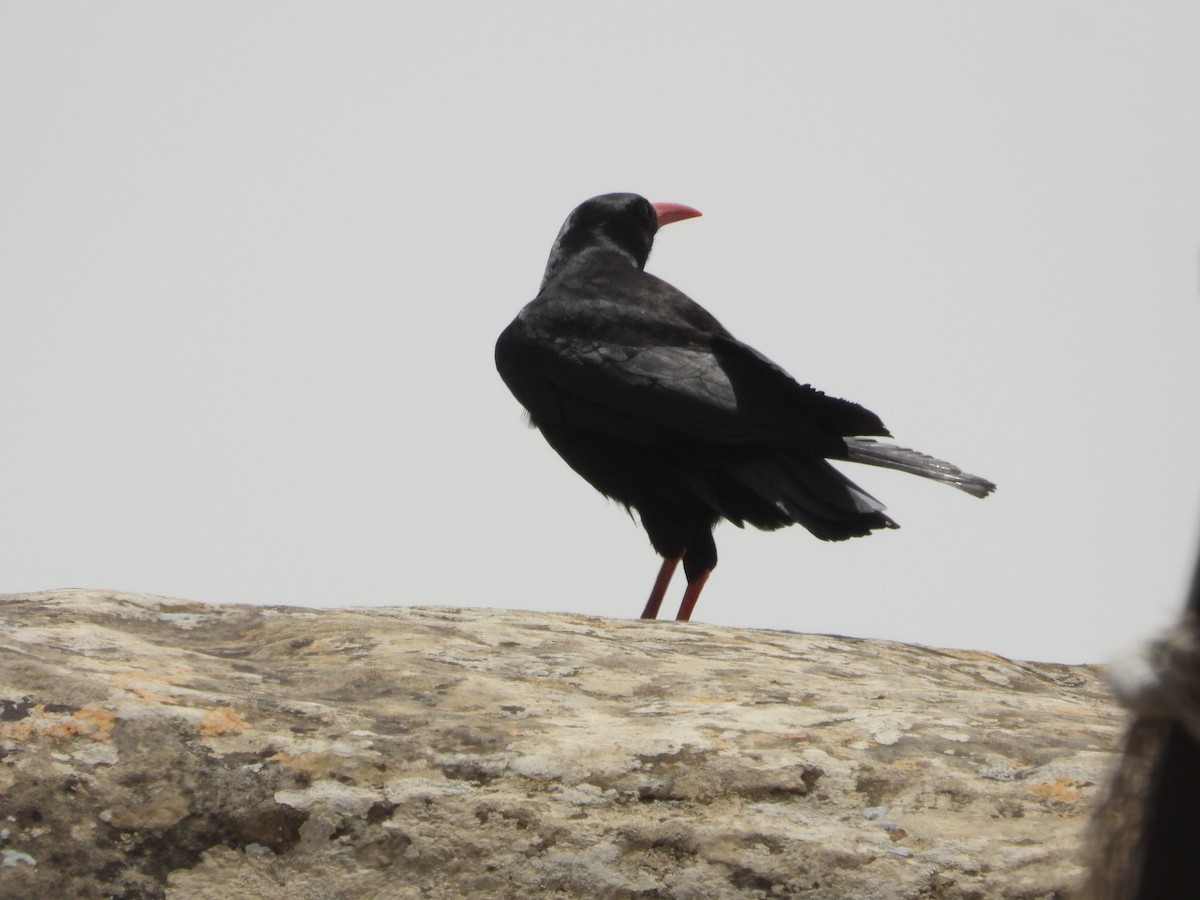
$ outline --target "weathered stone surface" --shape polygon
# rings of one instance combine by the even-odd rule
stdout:
[[[210,605],[121,593],[59,591],[0,598],[0,897],[314,898],[511,896],[896,898],[901,897],[1058,897],[1079,880],[1082,826],[1109,768],[1123,718],[1093,667],[1022,663],[987,654],[834,637],[544,614],[444,608],[328,610]]]

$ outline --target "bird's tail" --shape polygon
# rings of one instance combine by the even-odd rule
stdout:
[[[880,443],[870,438],[846,437],[847,460],[901,471],[917,475],[955,487],[981,499],[996,489],[996,485],[984,478],[964,472],[954,465],[914,450],[893,445]]]

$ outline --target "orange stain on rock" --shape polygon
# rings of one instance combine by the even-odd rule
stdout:
[[[1045,799],[1057,801],[1063,803],[1075,803],[1083,798],[1079,788],[1089,786],[1089,782],[1060,777],[1051,782],[1033,785],[1027,788],[1032,793]]]
[[[232,707],[225,706],[211,709],[206,712],[200,723],[200,734],[206,736],[217,736],[227,734],[239,734],[250,728],[250,724]]]
[[[19,721],[0,723],[0,737],[12,740],[26,740],[36,737],[47,737],[59,739],[86,738],[96,741],[103,741],[111,738],[117,716],[112,711],[96,707],[83,707],[69,714],[46,713],[44,704],[38,704],[29,710],[29,715]]]

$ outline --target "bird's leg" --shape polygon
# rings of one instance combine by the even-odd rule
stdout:
[[[641,619],[656,619],[664,596],[681,557],[665,557],[644,610]]]
[[[701,571],[689,582],[684,595],[676,621],[688,622],[701,592],[712,570],[706,569]]]
[[[712,532],[714,521],[698,523],[684,552],[683,564],[688,583],[676,620],[684,622],[689,621],[700,594],[717,562],[717,554]]]

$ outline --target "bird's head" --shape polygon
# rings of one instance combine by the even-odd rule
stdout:
[[[552,248],[542,287],[572,258],[589,251],[614,251],[626,256],[640,269],[646,264],[657,230],[666,224],[702,215],[698,210],[678,203],[651,203],[642,196],[631,193],[610,193],[591,198],[574,209],[564,223]]]

